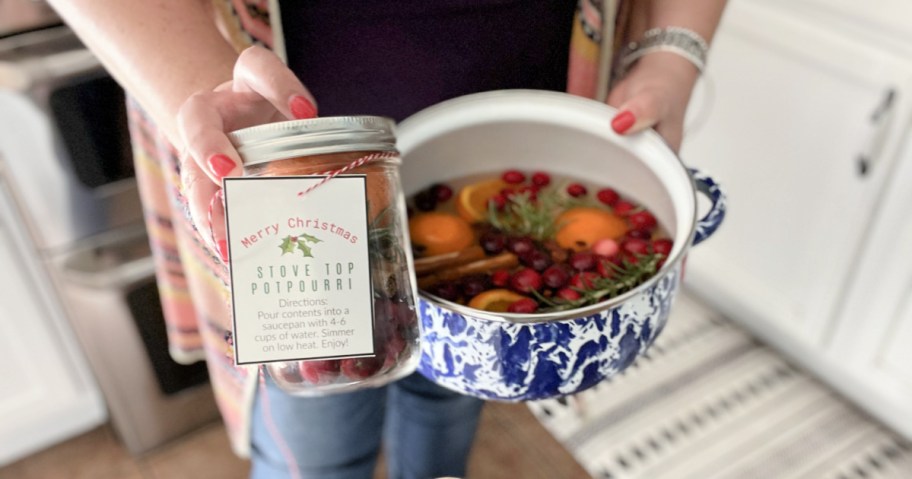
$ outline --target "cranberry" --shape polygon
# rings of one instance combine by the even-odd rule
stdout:
[[[627,232],[627,237],[645,240],[648,240],[652,238],[652,232],[648,230],[642,229],[634,229]]]
[[[518,292],[523,293],[527,293],[540,290],[542,287],[542,279],[540,274],[533,270],[528,268],[524,268],[515,273],[512,277],[510,283],[512,288]]]
[[[492,275],[491,281],[494,286],[501,287],[506,287],[510,283],[511,275],[510,271],[504,270],[496,270]]]
[[[625,252],[630,253],[634,255],[642,255],[648,253],[649,245],[647,241],[641,239],[633,238],[628,238],[622,243],[621,247]]]
[[[586,195],[587,191],[586,187],[578,183],[573,183],[568,185],[566,190],[569,195],[573,197],[580,197]]]
[[[471,298],[487,290],[489,286],[487,275],[474,275],[462,279],[462,290],[464,298]]]
[[[489,208],[492,204],[496,210],[502,210],[505,208],[507,200],[503,195],[498,194],[491,197],[488,201]]]
[[[538,249],[534,249],[526,253],[521,256],[520,259],[523,264],[539,272],[543,271],[552,264],[552,260],[548,254]]]
[[[500,195],[504,197],[505,199],[509,199],[513,197],[517,192],[515,189],[511,188],[504,188],[500,190]]]
[[[432,292],[436,295],[445,300],[452,301],[457,301],[460,295],[460,290],[458,286],[451,282],[446,281],[438,284],[434,287]]]
[[[525,181],[526,177],[523,173],[517,170],[509,170],[504,172],[502,176],[503,181],[510,184],[519,184]]]
[[[609,257],[614,256],[619,251],[619,247],[618,243],[614,240],[610,238],[604,238],[597,241],[593,244],[592,249],[593,253],[600,256]]]
[[[334,377],[340,372],[340,361],[336,360],[312,360],[310,361],[302,361],[300,364],[300,372],[302,377],[313,384],[317,384]]]
[[[570,273],[566,265],[556,264],[546,269],[542,274],[542,278],[545,285],[555,289],[563,287],[569,281]]]
[[[557,298],[570,302],[575,301],[581,298],[581,296],[579,292],[573,289],[569,288],[564,288],[559,290],[556,294]]]
[[[614,190],[610,188],[606,188],[598,191],[597,194],[597,199],[602,203],[609,206],[614,206],[620,199],[619,194]]]
[[[278,373],[279,377],[283,380],[293,384],[302,383],[305,379],[309,382],[315,382],[308,378],[304,378],[301,373],[302,361],[297,364],[293,363],[287,363],[277,370],[272,371]]]
[[[437,200],[436,196],[432,194],[429,190],[425,190],[416,194],[414,198],[414,205],[418,210],[427,212],[435,209],[437,205]]]
[[[388,341],[386,345],[386,356],[383,366],[385,368],[394,366],[399,356],[405,348],[407,344],[401,334],[393,334]]]
[[[652,241],[652,248],[653,252],[666,256],[669,255],[673,247],[673,242],[669,239],[657,239]]]
[[[411,325],[417,320],[415,310],[408,305],[404,298],[393,303],[391,307],[392,313],[394,320],[393,324],[407,326]]]
[[[384,361],[375,356],[370,357],[352,358],[342,360],[340,368],[342,373],[349,378],[356,380],[365,379],[374,375],[381,369]]]
[[[574,288],[582,290],[589,290],[594,288],[595,286],[594,280],[598,278],[597,274],[593,272],[581,272],[574,275],[573,276],[570,281],[570,285]]]
[[[524,237],[519,237],[515,238],[511,238],[508,242],[508,249],[515,254],[521,256],[535,249],[535,244],[530,238]]]
[[[587,271],[593,269],[595,266],[595,256],[590,252],[584,251],[574,253],[570,258],[569,261],[570,266],[579,271]]]
[[[507,312],[514,313],[529,314],[533,313],[537,310],[538,306],[537,302],[530,298],[523,298],[513,303],[508,307]]]
[[[610,259],[606,258],[599,258],[597,263],[596,270],[601,277],[605,278],[609,278],[613,277],[616,271],[615,267],[621,260],[620,256],[616,255]]]
[[[625,216],[629,214],[637,207],[633,204],[624,200],[620,200],[612,207],[615,214]]]
[[[657,224],[656,218],[648,211],[642,210],[637,212],[633,213],[628,216],[628,220],[632,228],[648,230],[654,228]]]
[[[432,185],[430,189],[431,193],[435,196],[438,202],[445,202],[449,200],[453,195],[453,190],[448,185],[439,183],[438,184]]]
[[[496,232],[487,232],[482,235],[480,239],[480,244],[487,254],[499,254],[506,248],[507,240],[503,234]]]
[[[531,178],[532,184],[536,186],[543,187],[549,185],[551,181],[550,175],[546,173],[542,172],[535,172]]]

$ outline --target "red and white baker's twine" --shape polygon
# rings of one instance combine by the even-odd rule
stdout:
[[[328,171],[329,172],[319,173],[314,176],[326,176],[320,182],[311,186],[305,190],[298,193],[298,197],[303,197],[315,189],[321,186],[331,179],[350,170],[354,169],[376,160],[390,158],[391,158],[397,155],[393,152],[385,152],[381,153],[375,153],[361,157],[340,169]]]
[[[223,203],[224,201],[223,189],[220,187],[212,197],[208,206],[207,219],[210,235],[210,243],[212,248],[217,252],[219,257],[221,257],[221,253],[215,240],[213,224],[213,213],[216,202]]]
[[[384,152],[380,153],[374,153],[358,158],[342,168],[317,174],[313,176],[324,176],[324,178],[319,182],[298,193],[297,197],[303,197],[335,177],[374,161],[382,159],[392,158],[396,156],[396,152]],[[223,190],[219,189],[211,198],[207,213],[207,220],[210,233],[211,244],[213,248],[218,251],[218,247],[215,240],[213,224],[213,212],[217,202],[224,202]]]

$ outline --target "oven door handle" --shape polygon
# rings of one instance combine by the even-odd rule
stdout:
[[[34,58],[18,62],[0,62],[0,86],[14,91],[28,91],[34,84],[41,84],[50,79],[60,79],[98,72],[101,65],[98,59],[87,49],[77,49],[48,55],[40,58]]]

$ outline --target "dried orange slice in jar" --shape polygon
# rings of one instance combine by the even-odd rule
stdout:
[[[506,289],[493,289],[481,293],[472,298],[468,304],[469,307],[490,312],[507,312],[509,307],[514,303],[526,297]]]
[[[626,234],[628,227],[624,219],[608,211],[593,207],[576,207],[567,210],[557,218],[556,223],[559,228],[554,238],[561,247],[579,251],[591,248],[594,243],[605,238],[617,239]]]
[[[411,242],[419,248],[422,256],[432,256],[461,251],[472,245],[475,241],[474,233],[470,224],[458,216],[452,214],[436,212],[428,212],[413,216],[409,221],[409,230]]]
[[[456,207],[457,211],[462,218],[471,223],[484,221],[487,216],[489,199],[499,194],[504,189],[511,186],[500,178],[476,182],[465,186],[459,192],[457,196]]]

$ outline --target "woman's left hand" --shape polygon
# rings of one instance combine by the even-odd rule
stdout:
[[[632,134],[652,127],[661,135],[676,153],[680,148],[683,134],[684,118],[691,94],[699,74],[695,66],[679,55],[667,52],[655,52],[644,56],[638,60],[623,79],[616,84],[609,94],[607,103],[617,108],[618,112],[612,122],[612,128],[619,134]]]

